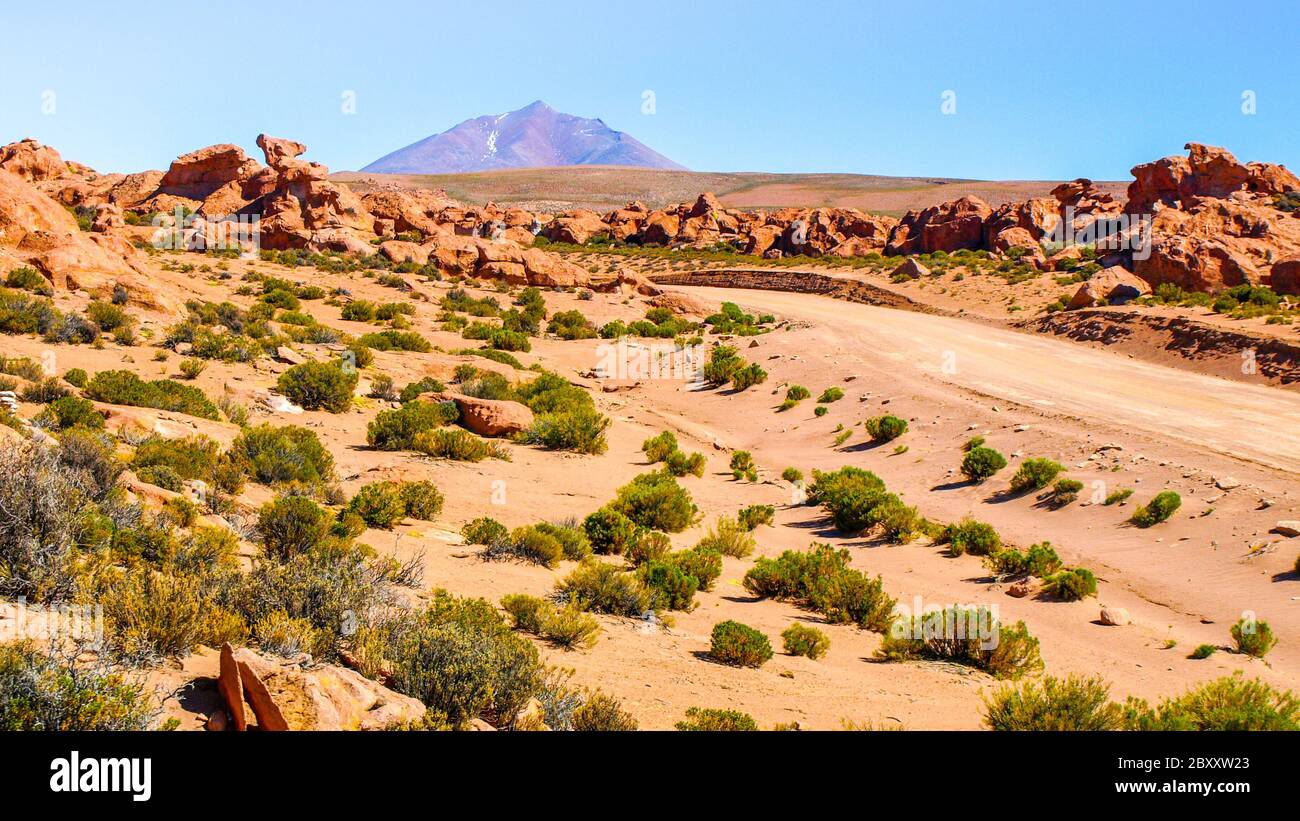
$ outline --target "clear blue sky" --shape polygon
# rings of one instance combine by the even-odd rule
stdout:
[[[693,170],[841,172],[1024,179],[1127,179],[1132,164],[1179,152],[1188,139],[1226,146],[1240,157],[1300,165],[1300,61],[1294,57],[1300,6],[1295,0],[1216,2],[959,2],[952,0],[873,2],[576,2],[463,2],[269,3],[158,3],[15,3],[5,10],[5,47],[0,53],[0,144],[30,135],[103,172],[164,168],[174,156],[214,142],[237,142],[256,156],[254,137],[261,131],[306,142],[310,157],[338,170],[352,169],[469,117],[519,108],[537,98],[575,115],[598,117]],[[956,92],[956,115],[941,114],[941,94]],[[356,92],[356,114],[341,114],[343,92]],[[1257,114],[1242,115],[1242,93],[1254,91]],[[656,94],[656,114],[641,113],[644,90]],[[54,114],[41,111],[46,91],[53,91]]]

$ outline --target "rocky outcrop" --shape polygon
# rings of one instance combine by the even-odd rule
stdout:
[[[60,178],[68,173],[68,167],[57,150],[41,144],[30,137],[21,141],[0,147],[0,168],[29,182],[38,182]]]
[[[886,248],[886,254],[897,255],[941,251],[950,252],[962,249],[977,249],[981,247],[984,235],[984,222],[994,213],[987,203],[975,196],[967,196],[957,200],[906,214],[892,235]]]
[[[252,726],[264,731],[305,730],[381,730],[398,724],[417,720],[425,714],[424,705],[417,700],[397,693],[349,669],[333,665],[305,666],[298,662],[262,654],[247,648],[233,649],[227,644],[222,647],[218,688],[236,730]],[[247,720],[250,714],[256,723]]]
[[[75,219],[65,208],[24,180],[6,171],[0,171],[0,246],[8,249],[15,258],[38,269],[59,290],[83,289],[101,297],[108,297],[117,285],[124,287],[133,301],[142,307],[165,309],[170,307],[142,275],[135,251],[126,244],[101,234],[85,234],[80,231]]]
[[[1269,163],[1253,162],[1242,165],[1227,149],[1190,142],[1183,147],[1189,152],[1187,157],[1173,156],[1135,166],[1131,172],[1135,179],[1128,189],[1128,200],[1125,210],[1130,213],[1149,213],[1158,206],[1191,207],[1197,197],[1226,198],[1239,191],[1269,196],[1291,191],[1300,191],[1300,180],[1283,166]]]

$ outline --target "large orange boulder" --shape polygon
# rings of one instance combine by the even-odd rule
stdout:
[[[1151,286],[1144,280],[1120,266],[1113,266],[1096,273],[1081,285],[1070,301],[1068,307],[1074,309],[1099,305],[1120,305],[1142,296],[1149,295],[1152,291]]]
[[[489,437],[505,436],[526,430],[533,424],[533,413],[527,406],[517,402],[505,400],[492,400],[442,392],[426,394],[425,398],[435,402],[455,402],[460,412],[460,423],[476,434]]]

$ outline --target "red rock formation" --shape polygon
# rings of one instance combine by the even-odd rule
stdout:
[[[977,197],[969,196],[919,211],[907,212],[891,237],[885,252],[893,255],[941,251],[950,252],[961,249],[979,249],[983,243],[984,221],[994,212],[985,202]]]

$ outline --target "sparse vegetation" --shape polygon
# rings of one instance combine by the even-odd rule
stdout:
[[[1161,491],[1147,505],[1139,506],[1130,519],[1131,523],[1140,528],[1148,528],[1168,520],[1181,505],[1181,498],[1179,494],[1173,491]]]

